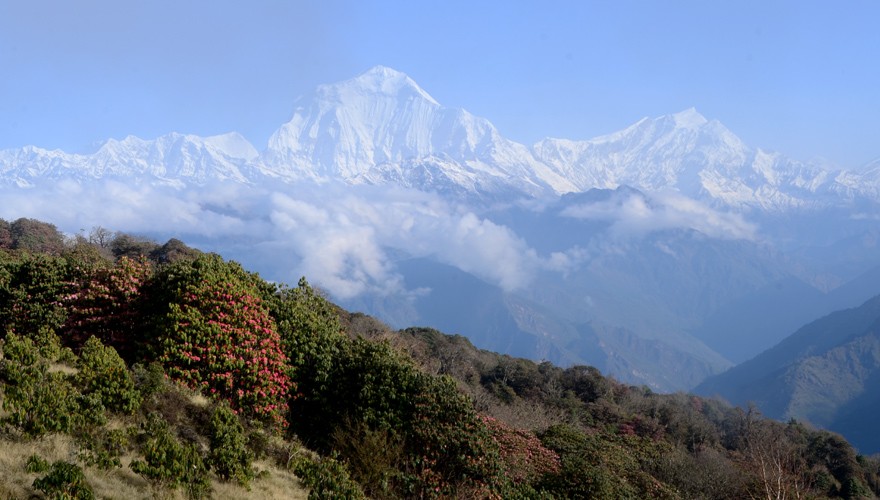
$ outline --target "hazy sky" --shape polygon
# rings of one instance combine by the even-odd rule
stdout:
[[[466,109],[493,122],[505,136],[528,145],[545,136],[585,139],[618,130],[643,117],[674,113],[693,106],[710,119],[718,119],[750,145],[782,152],[807,161],[820,156],[840,166],[856,168],[880,156],[880,1],[607,1],[536,2],[486,1],[308,1],[0,0],[0,149],[28,145],[84,152],[101,140],[134,134],[147,140],[172,131],[205,135],[237,130],[262,150],[270,134],[291,116],[293,101],[319,84],[348,79],[379,63],[405,72],[444,105]]]

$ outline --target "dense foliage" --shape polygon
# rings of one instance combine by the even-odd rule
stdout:
[[[224,262],[218,256],[210,255],[172,264],[161,271],[150,291],[155,295],[151,312],[153,328],[149,341],[157,360],[165,367],[169,376],[214,397],[226,400],[234,411],[281,426],[286,425],[286,405],[292,386],[289,376],[289,367],[274,321],[264,306],[251,276],[236,264]]]
[[[57,433],[72,435],[78,448],[75,460],[49,462],[33,455],[20,467],[38,475],[28,493],[88,498],[91,492],[86,476],[94,469],[107,471],[126,467],[150,482],[156,490],[179,489],[192,498],[210,496],[212,480],[248,487],[261,480],[254,463],[268,459],[297,474],[315,498],[864,498],[880,494],[880,460],[860,455],[840,436],[796,422],[781,423],[762,418],[758,412],[684,394],[659,395],[609,379],[590,366],[560,367],[477,350],[466,339],[419,327],[395,333],[373,318],[340,310],[303,279],[294,288],[273,284],[216,255],[202,254],[173,239],[164,245],[96,228],[90,235],[64,239],[50,224],[26,219],[0,223],[0,379],[3,434],[20,441]]]

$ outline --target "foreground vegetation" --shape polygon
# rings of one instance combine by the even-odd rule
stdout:
[[[90,234],[65,239],[52,225],[24,218],[10,223],[0,220],[0,386],[3,450],[0,454],[0,496],[67,498],[142,496],[365,498],[874,498],[880,491],[880,461],[859,455],[842,437],[795,422],[781,423],[762,418],[759,413],[684,394],[660,395],[608,379],[591,367],[562,368],[477,350],[466,339],[419,327],[395,332],[372,318],[340,310],[303,280],[295,287],[273,284],[216,255],[202,254],[173,239],[164,245],[98,228]]]

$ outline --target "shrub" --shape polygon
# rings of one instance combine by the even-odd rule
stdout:
[[[117,351],[130,358],[136,355],[142,341],[143,315],[140,306],[142,298],[141,289],[153,273],[152,267],[145,259],[135,260],[123,257],[113,267],[96,267],[77,270],[83,275],[79,278],[79,284],[75,291],[63,297],[63,303],[68,309],[69,315],[63,327],[65,342],[79,348],[90,336],[97,336],[104,344],[114,347]]]
[[[333,447],[333,431],[343,421],[358,437],[365,436],[386,440],[388,444],[403,442],[402,456],[397,464],[399,474],[380,474],[395,477],[394,488],[399,495],[410,497],[459,494],[461,488],[476,488],[476,495],[485,495],[497,490],[501,481],[497,450],[485,426],[477,416],[469,399],[459,393],[454,382],[448,377],[436,378],[420,372],[409,360],[392,349],[388,344],[358,339],[341,343],[340,354],[333,359],[332,368],[325,383],[299,380],[306,386],[314,388],[292,403],[292,427],[305,441],[327,452]],[[339,451],[348,452],[357,463],[360,450],[356,447],[340,447]]]
[[[33,487],[44,493],[51,498],[57,499],[84,500],[91,500],[95,498],[91,488],[86,481],[82,470],[79,466],[63,461],[56,461],[52,465],[47,475],[37,479],[33,482]]]
[[[42,473],[48,471],[51,465],[45,459],[35,454],[28,457],[25,468],[27,472],[34,473]]]
[[[133,413],[140,404],[140,395],[135,387],[133,379],[124,362],[113,347],[104,346],[97,337],[90,337],[83,346],[78,363],[80,370],[76,376],[76,380],[84,395],[93,395],[110,411],[127,414]]]
[[[156,415],[151,415],[145,427],[147,440],[143,446],[144,460],[135,460],[131,462],[130,466],[133,471],[161,485],[173,489],[183,485],[187,494],[191,498],[201,498],[208,495],[210,488],[207,476],[207,469],[198,450],[195,445],[180,443],[173,435],[165,422]]]
[[[344,464],[335,457],[319,457],[315,459],[307,457],[300,457],[293,463],[293,471],[300,479],[304,485],[310,488],[309,500],[334,500],[342,498],[352,500],[365,499],[366,497],[358,484],[350,478],[349,473]]]
[[[208,463],[222,480],[235,480],[245,488],[254,477],[254,472],[251,466],[253,456],[247,447],[247,440],[242,426],[237,416],[226,406],[220,405],[214,410],[209,425],[210,452],[208,458]]]
[[[417,374],[419,390],[413,395],[414,411],[406,426],[405,440],[410,463],[407,467],[415,481],[411,483],[410,493],[426,497],[434,497],[436,492],[444,496],[462,496],[466,495],[482,497],[496,496],[504,481],[497,447],[491,438],[487,428],[477,415],[470,400],[459,392],[454,381],[446,376],[435,378],[422,373]]]
[[[21,335],[46,337],[47,333],[53,333],[64,324],[67,316],[66,311],[60,299],[70,293],[71,279],[68,263],[62,258],[40,254],[32,255],[26,254],[17,257],[0,259],[0,323],[3,327],[2,335],[10,331]]]
[[[19,428],[29,435],[39,436],[52,432],[66,432],[70,430],[78,417],[82,416],[78,394],[66,375],[57,372],[49,373],[47,360],[41,356],[37,347],[31,339],[9,333],[2,346],[3,358],[0,362],[0,380],[6,383],[3,401],[3,409],[10,413],[4,419]],[[82,403],[90,403],[87,399]]]
[[[534,433],[527,431],[513,428],[498,420],[490,417],[482,417],[483,422],[487,425],[493,440],[498,446],[506,478],[516,485],[529,484],[535,483],[545,475],[558,473],[560,467],[560,460],[558,455],[544,446]]]
[[[560,424],[551,427],[541,435],[542,444],[560,455],[560,473],[547,475],[541,485],[556,496],[567,498],[675,498],[676,494],[669,486],[660,482],[650,474],[659,457],[670,453],[670,445],[637,436],[606,434],[596,431],[586,432],[564,424]]]
[[[333,448],[344,458],[353,478],[358,482],[365,493],[371,498],[383,498],[394,497],[393,486],[400,478],[399,468],[405,460],[403,438],[399,433],[385,429],[378,430],[370,429],[364,422],[354,423],[347,420],[333,432]]]
[[[82,460],[88,465],[96,466],[102,469],[107,470],[116,467],[121,467],[120,456],[128,449],[130,442],[128,429],[116,429],[108,430],[102,427],[93,431],[81,434],[78,439],[82,445],[82,449],[79,455]]]
[[[164,365],[169,376],[214,398],[226,400],[234,411],[280,427],[286,425],[287,400],[293,387],[288,374],[287,357],[282,353],[280,340],[273,321],[258,295],[259,291],[253,283],[254,278],[244,272],[237,264],[224,262],[217,255],[206,255],[191,262],[183,261],[172,265],[163,276],[156,298],[168,304],[156,324],[158,360]]]
[[[168,382],[163,369],[159,363],[153,362],[145,366],[139,363],[132,366],[132,378],[141,395],[142,399],[146,400],[152,397],[164,389]]]

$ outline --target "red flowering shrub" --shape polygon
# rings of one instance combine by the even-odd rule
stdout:
[[[560,459],[557,453],[545,447],[534,433],[524,430],[514,428],[492,417],[483,416],[482,420],[488,428],[492,438],[498,446],[507,479],[517,485],[534,483],[546,474],[556,474],[560,468]]]
[[[286,425],[287,402],[292,386],[288,371],[287,357],[282,352],[280,339],[272,319],[253,286],[239,275],[243,272],[237,264],[226,263],[216,256],[204,256],[192,262],[183,262],[169,275],[176,286],[171,288],[167,313],[161,319],[157,344],[158,360],[164,365],[169,376],[210,396],[228,401],[234,412],[282,426]]]
[[[135,348],[136,340],[141,338],[139,330],[143,328],[142,317],[138,308],[141,289],[154,273],[149,262],[142,258],[137,261],[123,256],[113,267],[99,267],[86,271],[81,283],[76,291],[64,297],[63,303],[68,307],[68,317],[64,327],[64,341],[79,348],[90,336],[96,336],[105,344],[113,347],[126,358]]]

